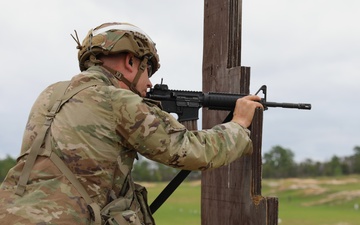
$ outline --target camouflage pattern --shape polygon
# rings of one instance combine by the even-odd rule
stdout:
[[[82,83],[97,80],[104,85],[92,86],[80,92],[67,102],[56,116],[51,127],[51,133],[52,147],[55,153],[59,155],[78,178],[94,201],[103,207],[107,204],[111,196],[118,196],[120,191],[124,184],[126,172],[132,168],[133,162],[138,153],[152,160],[177,168],[189,170],[207,170],[226,165],[243,155],[252,151],[252,143],[245,129],[233,122],[222,124],[208,130],[198,131],[189,131],[173,117],[152,103],[128,90],[120,88],[115,78],[101,67],[94,66],[74,77],[71,82],[70,88],[76,87]],[[51,94],[57,84],[53,84],[43,91],[36,101],[30,113],[24,134],[20,157],[16,166],[10,170],[0,189],[0,221],[18,225],[33,224],[89,224],[89,212],[83,199],[66,178],[46,156],[39,156],[31,172],[25,194],[21,197],[14,194],[17,182],[28,153],[34,139],[45,120],[44,116],[46,112]],[[138,213],[139,220],[143,220],[141,213],[132,209]]]

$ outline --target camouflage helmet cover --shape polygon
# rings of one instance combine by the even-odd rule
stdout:
[[[114,22],[115,23],[105,23],[95,28],[90,30],[79,48],[78,56],[80,69],[81,71],[85,70],[93,64],[90,61],[90,56],[92,55],[96,56],[100,54],[108,55],[111,54],[116,54],[124,52],[132,52],[136,57],[141,58],[147,56],[152,64],[153,69],[152,74],[156,72],[160,67],[158,54],[154,43],[148,35],[139,28],[131,24]]]

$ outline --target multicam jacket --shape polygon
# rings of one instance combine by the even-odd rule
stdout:
[[[126,173],[121,165],[132,168],[133,161],[138,153],[150,159],[170,166],[188,170],[206,170],[226,165],[253,149],[251,141],[245,129],[233,122],[218,125],[209,130],[197,131],[189,131],[172,116],[162,110],[150,101],[142,98],[128,90],[121,89],[113,76],[100,66],[94,66],[72,78],[69,89],[90,81],[99,81],[100,85],[92,86],[78,93],[67,102],[56,116],[51,126],[51,146],[53,150],[66,164],[76,176],[94,201],[102,207],[107,205],[110,193],[118,195],[125,182]],[[67,179],[46,156],[38,156],[29,178],[25,193],[22,197],[15,194],[16,186],[29,150],[33,142],[45,120],[45,116],[51,94],[57,84],[53,84],[44,90],[37,99],[31,110],[24,134],[21,151],[21,155],[16,166],[10,170],[0,189],[0,221],[18,225],[29,224],[89,224],[89,213],[84,201]]]

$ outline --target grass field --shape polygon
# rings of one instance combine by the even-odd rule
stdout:
[[[156,212],[154,215],[157,225],[197,225],[201,224],[200,211],[201,192],[201,188],[200,181],[196,181],[192,182],[186,182],[182,183],[176,191],[169,198]],[[167,183],[152,183],[143,185],[147,187],[149,196],[149,202],[150,204],[163,189]]]
[[[360,225],[360,176],[345,176],[343,177],[297,179],[263,180],[262,196],[275,196],[279,198],[279,225]],[[200,181],[195,182],[184,182],[157,212],[154,216],[158,225],[200,225],[200,197],[201,190]],[[152,183],[146,185],[148,189],[150,204],[160,191],[165,187],[166,183]]]

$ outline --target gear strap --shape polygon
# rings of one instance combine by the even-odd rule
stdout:
[[[125,78],[123,74],[119,71],[113,69],[105,65],[100,65],[104,68],[110,72],[117,80],[122,82],[129,87],[131,86],[131,82]]]
[[[25,192],[27,183],[29,179],[30,173],[35,163],[37,157],[41,152],[41,146],[44,141],[46,142],[45,147],[45,152],[49,157],[50,159],[66,177],[80,194],[87,204],[94,225],[101,225],[100,206],[93,201],[83,186],[72,172],[56,153],[53,152],[51,146],[51,138],[48,131],[56,115],[64,104],[77,93],[91,86],[102,84],[98,81],[91,81],[80,85],[66,92],[70,84],[70,81],[59,82],[59,86],[55,87],[51,96],[48,109],[48,112],[44,123],[33,143],[19,179],[18,185],[15,193],[20,196],[23,196]]]
[[[66,82],[62,82],[64,83],[60,83],[59,89],[60,90],[56,92],[54,91],[51,97],[47,115],[46,116],[45,121],[43,125],[35,139],[31,147],[23,168],[22,172],[19,178],[19,181],[17,185],[16,194],[22,197],[25,191],[27,183],[32,169],[36,159],[39,154],[40,154],[41,146],[47,133],[50,126],[55,115],[59,109],[62,101],[55,101],[59,95],[59,97],[65,93],[65,91],[70,84]]]
[[[155,199],[151,204],[149,207],[152,214],[154,214],[157,210],[157,209],[161,207],[161,206],[170,196],[178,187],[187,177],[191,172],[192,171],[186,170],[181,170],[169,183]]]
[[[140,65],[139,66],[137,74],[135,76],[133,81],[129,87],[132,91],[140,95],[141,96],[139,92],[136,88],[136,86],[138,82],[138,81],[145,70],[147,66],[148,59],[149,58],[145,56],[141,61]]]
[[[146,56],[139,60],[141,60],[141,62],[139,66],[138,71],[134,78],[135,79],[131,82],[127,79],[124,76],[121,72],[113,69],[105,65],[100,65],[107,70],[117,79],[122,82],[127,86],[128,86],[130,90],[137,94],[141,97],[141,93],[136,89],[136,86],[142,74],[145,70],[147,67],[147,65],[149,58]]]

